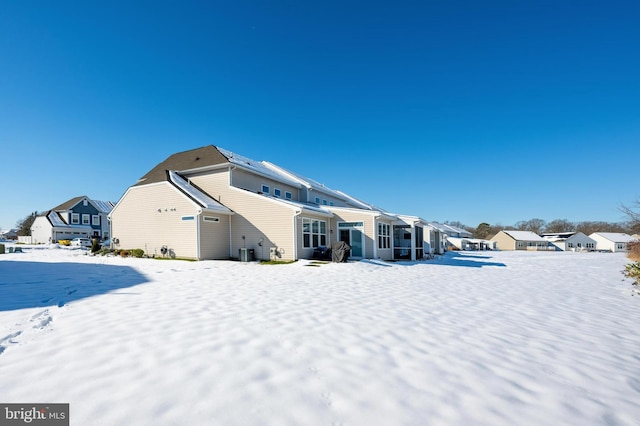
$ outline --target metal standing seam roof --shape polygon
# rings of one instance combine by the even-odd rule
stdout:
[[[107,201],[93,200],[89,199],[89,202],[93,204],[101,213],[105,213],[106,214],[110,213],[113,208],[115,204],[109,201]]]
[[[226,157],[230,163],[253,171],[259,174],[270,177],[294,187],[300,187],[301,183],[294,179],[267,166],[267,162],[256,161],[228,150],[218,147],[216,147],[222,155]]]
[[[210,210],[215,210],[223,212],[231,212],[231,210],[203,192],[193,186],[175,171],[168,171],[169,181],[197,202],[203,207]]]
[[[47,218],[53,227],[60,227],[69,226],[59,214],[57,211],[50,210],[48,214],[47,213]]]

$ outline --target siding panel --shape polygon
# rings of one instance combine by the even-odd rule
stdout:
[[[197,258],[197,212],[194,204],[189,201],[172,186],[168,183],[162,183],[145,186],[131,187],[112,212],[112,237],[119,240],[118,248],[127,249],[141,248],[149,255],[161,256],[161,248],[165,246],[174,252],[176,257]],[[194,216],[194,220],[183,221],[181,216]]]

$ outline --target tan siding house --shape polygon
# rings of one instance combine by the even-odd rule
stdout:
[[[367,210],[344,207],[328,207],[334,215],[331,221],[331,229],[332,241],[345,241],[352,246],[351,258],[379,258],[385,260],[393,260],[392,235],[393,223],[396,217],[377,210]]]
[[[555,247],[548,241],[536,234],[530,231],[508,230],[499,231],[490,241],[495,242],[498,250],[515,250],[540,251],[555,250]]]
[[[127,249],[143,249],[146,255],[159,257],[164,256],[198,259],[229,259],[230,210],[214,203],[203,205],[191,198],[174,182],[170,181],[158,182],[129,188],[113,209],[110,216],[113,237],[112,242],[116,248]]]
[[[210,145],[192,150],[173,154],[146,174],[126,192],[112,213],[112,231],[122,247],[143,249],[154,254],[160,249],[167,247],[178,256],[200,259],[242,258],[241,254],[249,252],[257,259],[271,259],[294,260],[313,257],[321,247],[329,247],[335,241],[347,241],[351,246],[351,259],[378,258],[390,260],[394,258],[393,233],[398,217],[341,192],[265,161],[256,161],[215,146]],[[422,224],[411,245],[412,260],[423,256]]]

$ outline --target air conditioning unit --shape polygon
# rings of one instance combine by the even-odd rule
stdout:
[[[273,261],[278,260],[276,259],[280,256],[279,255],[277,247],[270,247],[270,253],[269,251],[270,256],[270,260]]]

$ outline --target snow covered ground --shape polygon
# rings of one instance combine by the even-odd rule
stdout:
[[[637,425],[640,418],[640,296],[632,296],[631,282],[620,273],[628,261],[623,254],[495,252],[450,253],[434,261],[408,263],[365,261],[314,266],[309,260],[283,265],[213,261],[196,262],[88,256],[84,250],[39,246],[0,256],[0,402],[70,403],[72,425],[559,425]]]

